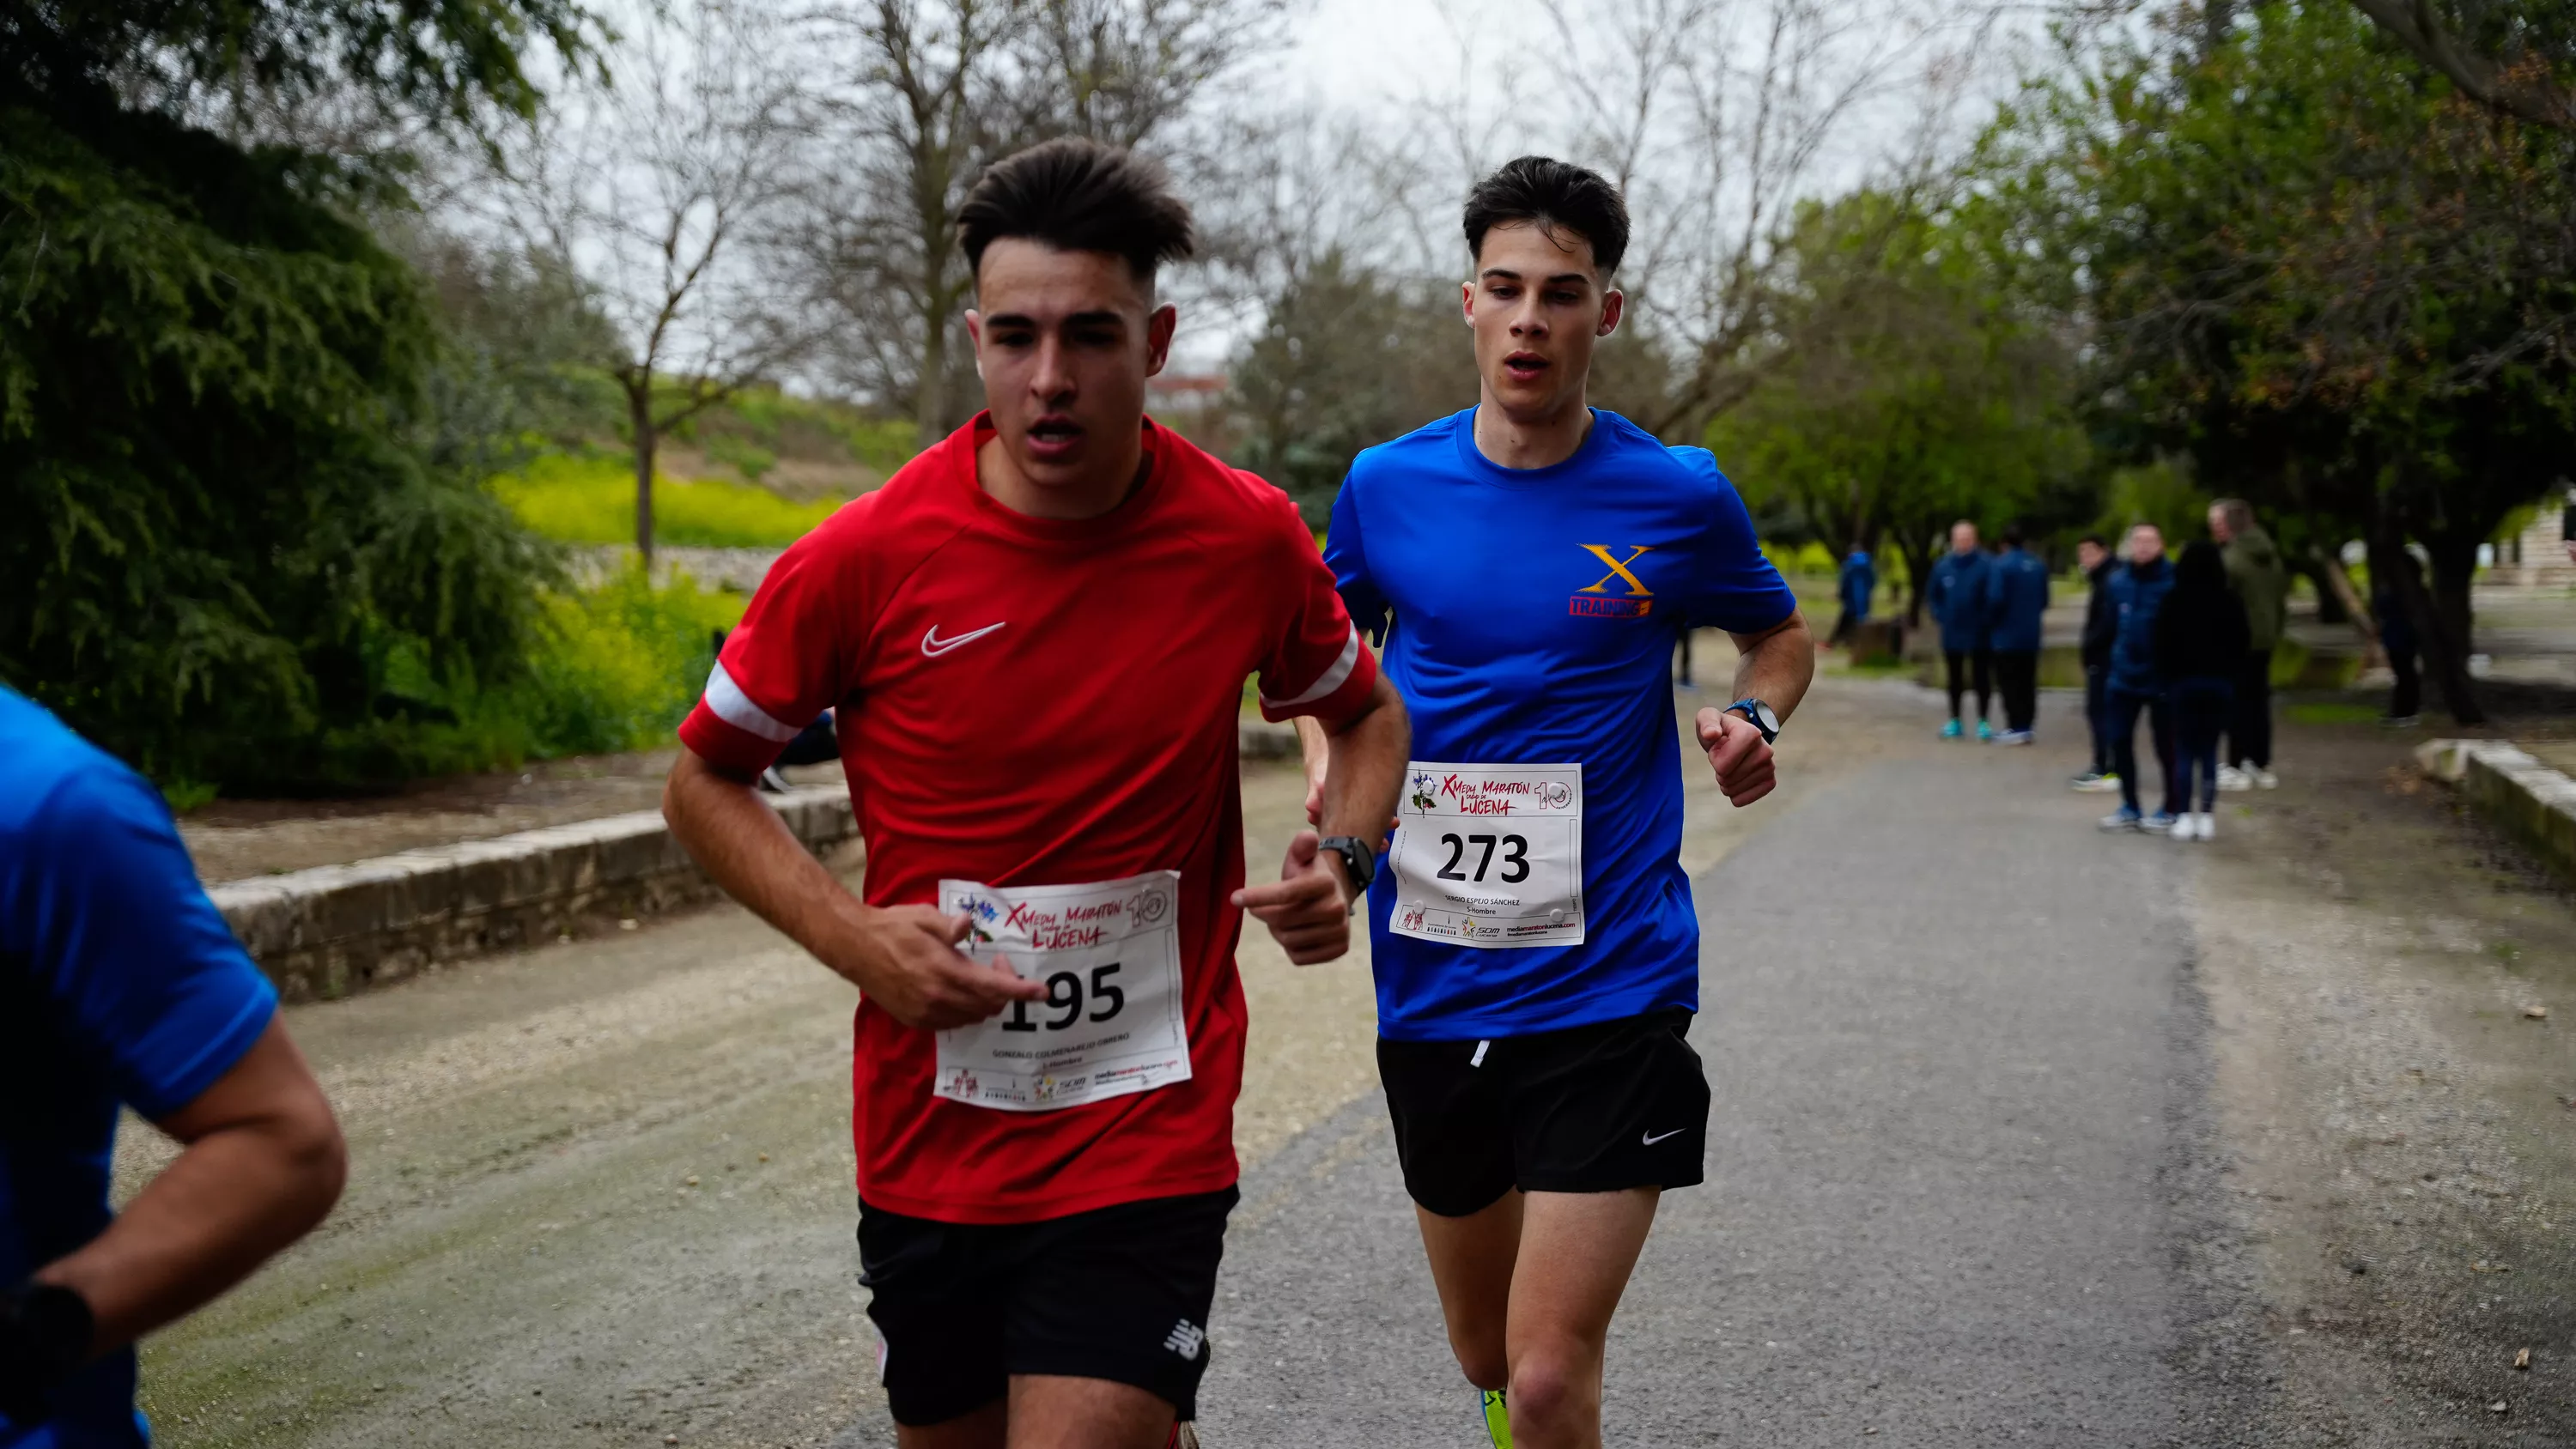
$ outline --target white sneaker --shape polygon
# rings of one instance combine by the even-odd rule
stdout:
[[[2219,790],[2229,792],[2240,792],[2253,788],[2253,779],[2250,774],[2232,765],[2221,764],[2216,771],[2216,783]]]
[[[2196,839],[2202,842],[2208,842],[2214,839],[2214,812],[2205,811],[2199,813],[2197,818]]]
[[[2259,768],[2251,773],[2255,783],[2261,788],[2267,790],[2277,789],[2280,783],[2277,774],[2267,768]]]

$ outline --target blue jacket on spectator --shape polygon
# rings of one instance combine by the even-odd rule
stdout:
[[[2133,562],[2113,568],[2106,586],[2116,622],[2107,683],[2112,690],[2141,695],[2160,695],[2166,684],[2157,662],[2157,619],[2174,582],[2171,561],[2161,556],[2143,567]]]
[[[1993,561],[1987,571],[1991,647],[1998,652],[2032,652],[2042,648],[2042,619],[2050,599],[2050,579],[2045,565],[2026,550],[2014,546]]]
[[[1945,553],[1932,567],[1925,602],[1941,626],[1941,646],[1947,652],[1966,653],[1989,648],[1990,623],[1987,577],[1993,561],[1979,549],[1964,553]]]
[[[1867,619],[1878,581],[1872,557],[1865,550],[1854,549],[1845,559],[1840,570],[1839,596],[1842,607],[1856,619]]]

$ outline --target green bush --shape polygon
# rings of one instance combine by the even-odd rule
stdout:
[[[748,600],[738,594],[702,591],[684,574],[675,573],[670,583],[655,587],[637,566],[594,588],[545,598],[543,641],[532,664],[531,677],[507,703],[529,728],[533,754],[547,756],[645,749],[661,746],[696,701],[713,663],[713,633],[737,624]]]
[[[493,479],[491,489],[521,520],[540,535],[566,543],[611,544],[631,542],[635,533],[632,465],[624,456],[594,452],[581,454],[549,454]],[[675,546],[740,547],[782,547],[805,535],[842,505],[839,499],[793,502],[756,486],[720,481],[685,482],[657,476],[654,507],[656,543]]]
[[[712,632],[737,624],[747,601],[741,594],[702,591],[683,573],[657,588],[634,566],[593,588],[540,592],[536,599],[538,619],[525,672],[505,685],[480,690],[443,681],[414,639],[388,631],[371,640],[371,669],[382,681],[390,706],[369,720],[328,732],[296,783],[307,789],[367,788],[410,778],[514,768],[528,759],[658,748],[695,703],[713,661]],[[212,793],[198,788],[187,797],[199,804]]]

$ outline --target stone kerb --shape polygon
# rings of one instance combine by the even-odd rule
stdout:
[[[397,980],[441,962],[527,945],[564,933],[588,918],[645,916],[709,898],[715,890],[671,836],[657,811],[645,811],[216,886],[209,892],[246,948],[289,1000],[329,999]],[[793,833],[818,855],[828,857],[856,836],[849,797],[839,785],[796,790],[771,801]]]
[[[2555,874],[2576,883],[2576,782],[2510,743],[2472,740],[2436,740],[2420,748],[2417,757],[2428,775],[2456,784],[2471,811],[2535,853]]]

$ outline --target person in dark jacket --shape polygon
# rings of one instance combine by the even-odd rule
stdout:
[[[2218,545],[2197,540],[2186,547],[2174,568],[2174,583],[2156,620],[2155,647],[2158,667],[2169,687],[2177,748],[2178,789],[2169,787],[2182,806],[2171,827],[2173,839],[2205,841],[2213,837],[2220,740],[2232,721],[2236,677],[2242,672],[2251,643],[2245,604],[2232,589]]]
[[[2276,544],[2257,523],[2248,503],[2232,497],[2213,504],[2208,515],[2211,536],[2221,547],[2229,585],[2247,611],[2250,645],[2236,676],[2234,712],[2227,734],[2227,759],[2220,773],[2224,789],[2275,788],[2279,782],[2271,767],[2273,734],[2271,717],[2270,672],[2277,645],[2286,628],[2290,574]]]
[[[1877,584],[1877,575],[1872,558],[1864,546],[1856,542],[1840,566],[1838,586],[1841,614],[1828,641],[1832,645],[1845,642],[1856,628],[1867,621]]]
[[[2161,531],[2153,524],[2138,524],[2131,530],[2129,560],[2113,570],[2105,586],[2115,615],[2106,684],[2113,762],[2123,800],[2120,810],[2100,821],[2105,830],[2145,830],[2161,833],[2169,829],[2181,804],[2174,762],[2169,691],[2156,656],[2156,622],[2173,584],[2173,566],[2164,557]],[[2165,807],[2153,816],[2141,816],[2134,734],[2140,713],[2148,715],[2151,739],[2164,779]]]
[[[2118,777],[2112,767],[2108,709],[2106,697],[2108,668],[2116,617],[2107,592],[2107,579],[2119,563],[2099,534],[2087,534],[2077,544],[2077,559],[2090,591],[2080,644],[2080,655],[2086,682],[2086,716],[2092,743],[2092,761],[2087,771],[2072,778],[2069,784],[2078,791],[2103,792],[2118,789]]]
[[[2022,529],[2013,525],[2002,532],[2003,551],[1989,566],[1987,578],[1990,638],[1994,672],[2006,714],[2006,729],[1996,742],[2005,745],[2030,745],[2034,737],[2038,664],[2042,641],[2042,621],[2051,596],[2047,566],[2025,550]]]
[[[2372,610],[2394,679],[2390,706],[2380,723],[2395,728],[2411,728],[2419,723],[2421,702],[2420,643],[2411,617],[2393,580],[2373,581]],[[2395,565],[2421,581],[2420,565],[2410,552],[2400,551]]]
[[[1961,702],[1971,678],[1977,704],[1977,736],[1982,742],[1993,738],[1987,717],[1992,689],[1992,658],[1990,650],[1990,604],[1986,581],[1991,561],[1979,548],[1976,525],[1963,519],[1951,527],[1951,551],[1933,566],[1924,599],[1941,629],[1951,716],[1940,733],[1945,740],[1963,736]]]

